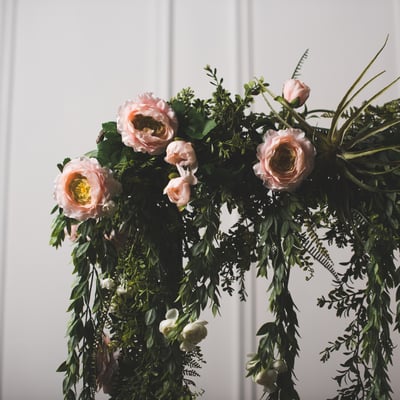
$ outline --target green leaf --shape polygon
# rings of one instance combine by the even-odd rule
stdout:
[[[105,134],[112,133],[118,133],[117,129],[117,125],[115,121],[110,121],[102,124],[102,128]]]
[[[348,99],[350,95],[366,73],[376,60],[380,54],[381,54],[387,43],[388,37],[387,37],[383,45],[364,69],[351,86],[346,93],[340,102],[335,113],[335,115],[331,122],[330,133],[331,137],[330,138],[332,142],[336,133],[336,129],[338,122],[349,103]],[[343,139],[341,137],[336,140],[339,142]]]
[[[56,372],[66,372],[67,370],[67,366],[65,361],[57,368]]]
[[[146,326],[152,325],[156,319],[157,315],[156,309],[152,308],[146,312],[145,315],[145,322]]]
[[[117,164],[122,161],[122,155],[127,148],[122,142],[121,135],[115,130],[111,130],[104,133],[104,139],[97,144],[97,157],[100,163],[104,166],[108,166],[110,167]]]
[[[88,240],[88,242],[86,242],[77,246],[74,250],[74,255],[76,259],[86,258],[85,257],[91,244]]]
[[[88,284],[86,280],[83,281],[78,284],[78,285],[74,287],[71,293],[70,300],[74,300],[83,296],[88,289]]]
[[[190,110],[189,116],[190,126],[189,124],[185,133],[190,137],[194,139],[198,139],[198,140],[202,139],[210,133],[217,125],[215,121],[211,119],[209,119],[203,114],[194,110]]]
[[[259,329],[256,334],[258,336],[262,336],[268,334],[266,333],[270,333],[275,332],[276,326],[273,322],[270,322],[263,324]]]
[[[49,241],[50,245],[57,248],[61,245],[65,237],[65,229],[67,225],[66,217],[62,214],[58,214],[53,222],[51,236]]]

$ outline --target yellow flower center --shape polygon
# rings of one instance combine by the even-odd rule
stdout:
[[[285,173],[289,172],[293,170],[295,166],[296,156],[296,152],[294,148],[286,144],[281,144],[276,150],[274,154],[271,159],[271,167],[276,171],[281,173]]]
[[[131,122],[137,130],[142,131],[153,136],[159,137],[163,135],[165,131],[165,126],[160,122],[156,120],[149,116],[145,116],[141,114],[135,114]]]
[[[77,177],[72,180],[69,186],[70,191],[75,201],[80,204],[83,205],[90,203],[91,199],[90,186],[88,182],[87,178],[81,175],[77,175]]]

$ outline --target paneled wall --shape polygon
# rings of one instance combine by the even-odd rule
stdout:
[[[347,87],[375,53],[389,33],[389,44],[375,67],[387,71],[380,85],[400,74],[400,1],[394,0],[143,0],[0,0],[0,294],[0,391],[2,400],[60,400],[62,376],[54,371],[65,356],[66,311],[72,278],[68,243],[58,252],[48,246],[51,218],[53,180],[57,173],[56,164],[66,156],[75,157],[94,147],[101,123],[115,118],[117,108],[125,100],[145,91],[154,91],[158,96],[167,98],[183,87],[192,86],[200,96],[207,96],[211,90],[203,69],[206,64],[216,67],[230,90],[240,91],[243,83],[255,76],[264,76],[276,93],[291,74],[300,56],[309,47],[310,56],[303,68],[302,78],[312,89],[310,107],[334,107]],[[244,305],[233,298],[224,298],[222,316],[214,320],[208,313],[203,317],[209,320],[209,335],[203,346],[207,363],[198,384],[206,390],[204,400],[238,400],[259,398],[260,392],[250,380],[243,377],[246,354],[256,350],[256,328],[268,318],[265,291],[266,285],[249,275],[248,284],[249,301]],[[298,386],[302,399],[315,400],[334,396],[335,383],[329,378],[336,372],[337,364],[320,365],[319,351],[340,332],[344,323],[337,322],[330,312],[316,308],[316,298],[328,291],[331,276],[317,265],[315,277],[307,283],[302,271],[293,271],[293,296],[299,308],[302,353],[297,365]],[[397,351],[392,376],[399,376],[400,357]],[[394,378],[395,398],[400,398],[400,383]],[[399,85],[385,96],[400,96]],[[335,253],[336,261],[345,260],[345,254]]]

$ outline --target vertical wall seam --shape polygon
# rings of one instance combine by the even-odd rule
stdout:
[[[237,328],[236,347],[236,359],[233,360],[236,365],[237,383],[235,397],[238,400],[245,398],[244,394],[245,390],[243,382],[242,371],[240,367],[242,356],[243,358],[244,347],[245,329],[244,316],[245,316],[243,304],[238,300],[235,315],[236,318],[234,322]],[[235,69],[234,73],[235,87],[235,92],[239,91],[241,83],[241,77],[243,73],[242,56],[243,58],[242,37],[242,31],[243,29],[241,15],[241,0],[236,0],[234,3],[234,18],[233,31],[235,35],[231,36],[235,39],[233,44],[234,52],[234,56],[233,65]]]
[[[156,40],[156,63],[155,74],[156,72],[155,82],[157,82],[157,95],[167,98],[172,97],[173,83],[173,42],[174,12],[174,0],[164,0],[161,2],[156,2],[156,10],[158,22],[157,26],[158,30],[155,40]]]
[[[390,39],[394,41],[395,57],[395,61],[396,65],[395,66],[397,75],[400,74],[400,1],[398,0],[393,0],[393,21],[394,33],[394,38]]]
[[[256,340],[254,332],[256,321],[256,300],[257,296],[256,289],[255,275],[251,270],[246,279],[246,285],[248,294],[247,305],[240,302],[237,307],[237,315],[238,349],[237,359],[238,387],[238,400],[246,398],[256,399],[256,391],[255,387],[250,380],[244,381],[244,373],[245,369],[244,360],[246,349],[252,349],[256,350]],[[254,72],[253,29],[252,12],[252,0],[236,0],[234,4],[234,21],[235,55],[234,63],[236,70],[234,71],[235,87],[237,93],[241,93],[243,89],[243,84],[253,77]],[[250,308],[250,312],[246,311]]]
[[[0,273],[0,399],[3,391],[3,383],[4,331],[5,302],[7,247],[8,211],[8,200],[10,165],[11,135],[11,127],[13,96],[15,51],[16,19],[17,0],[0,0],[1,19],[0,32],[0,169]]]

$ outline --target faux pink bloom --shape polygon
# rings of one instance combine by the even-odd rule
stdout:
[[[154,97],[152,93],[145,93],[138,96],[137,101],[126,101],[119,109],[117,119],[117,128],[125,145],[131,147],[136,151],[147,153],[154,155],[161,154],[169,143],[171,142],[176,132],[178,124],[177,119],[173,110],[164,100]]]
[[[82,157],[70,161],[64,167],[62,173],[58,175],[55,182],[54,197],[59,206],[63,209],[64,214],[79,221],[83,221],[92,218],[100,217],[108,214],[113,211],[114,203],[111,198],[122,190],[119,182],[114,179],[110,170],[101,166],[97,160],[93,158]]]
[[[295,107],[299,107],[305,103],[309,96],[310,92],[310,88],[298,79],[290,79],[284,84],[283,91],[283,96],[285,100]]]
[[[96,374],[97,390],[103,388],[103,392],[107,394],[112,394],[112,387],[113,379],[118,369],[118,359],[119,351],[113,351],[110,347],[110,339],[107,335],[103,335],[102,343],[99,346],[96,356]]]
[[[168,184],[164,189],[163,193],[167,195],[170,201],[180,207],[186,206],[190,200],[191,192],[190,185],[195,184],[196,180],[192,174],[187,176],[174,178],[170,180]]]
[[[192,143],[181,140],[177,140],[172,142],[167,146],[166,150],[166,154],[165,161],[173,165],[190,169],[192,173],[195,173],[198,165],[196,155],[192,145]]]
[[[278,130],[268,130],[264,136],[264,142],[257,147],[257,157],[259,161],[253,168],[256,175],[263,181],[265,186],[276,191],[282,190],[287,191],[293,191],[313,170],[316,151],[313,145],[305,136],[303,131],[296,129]]]

